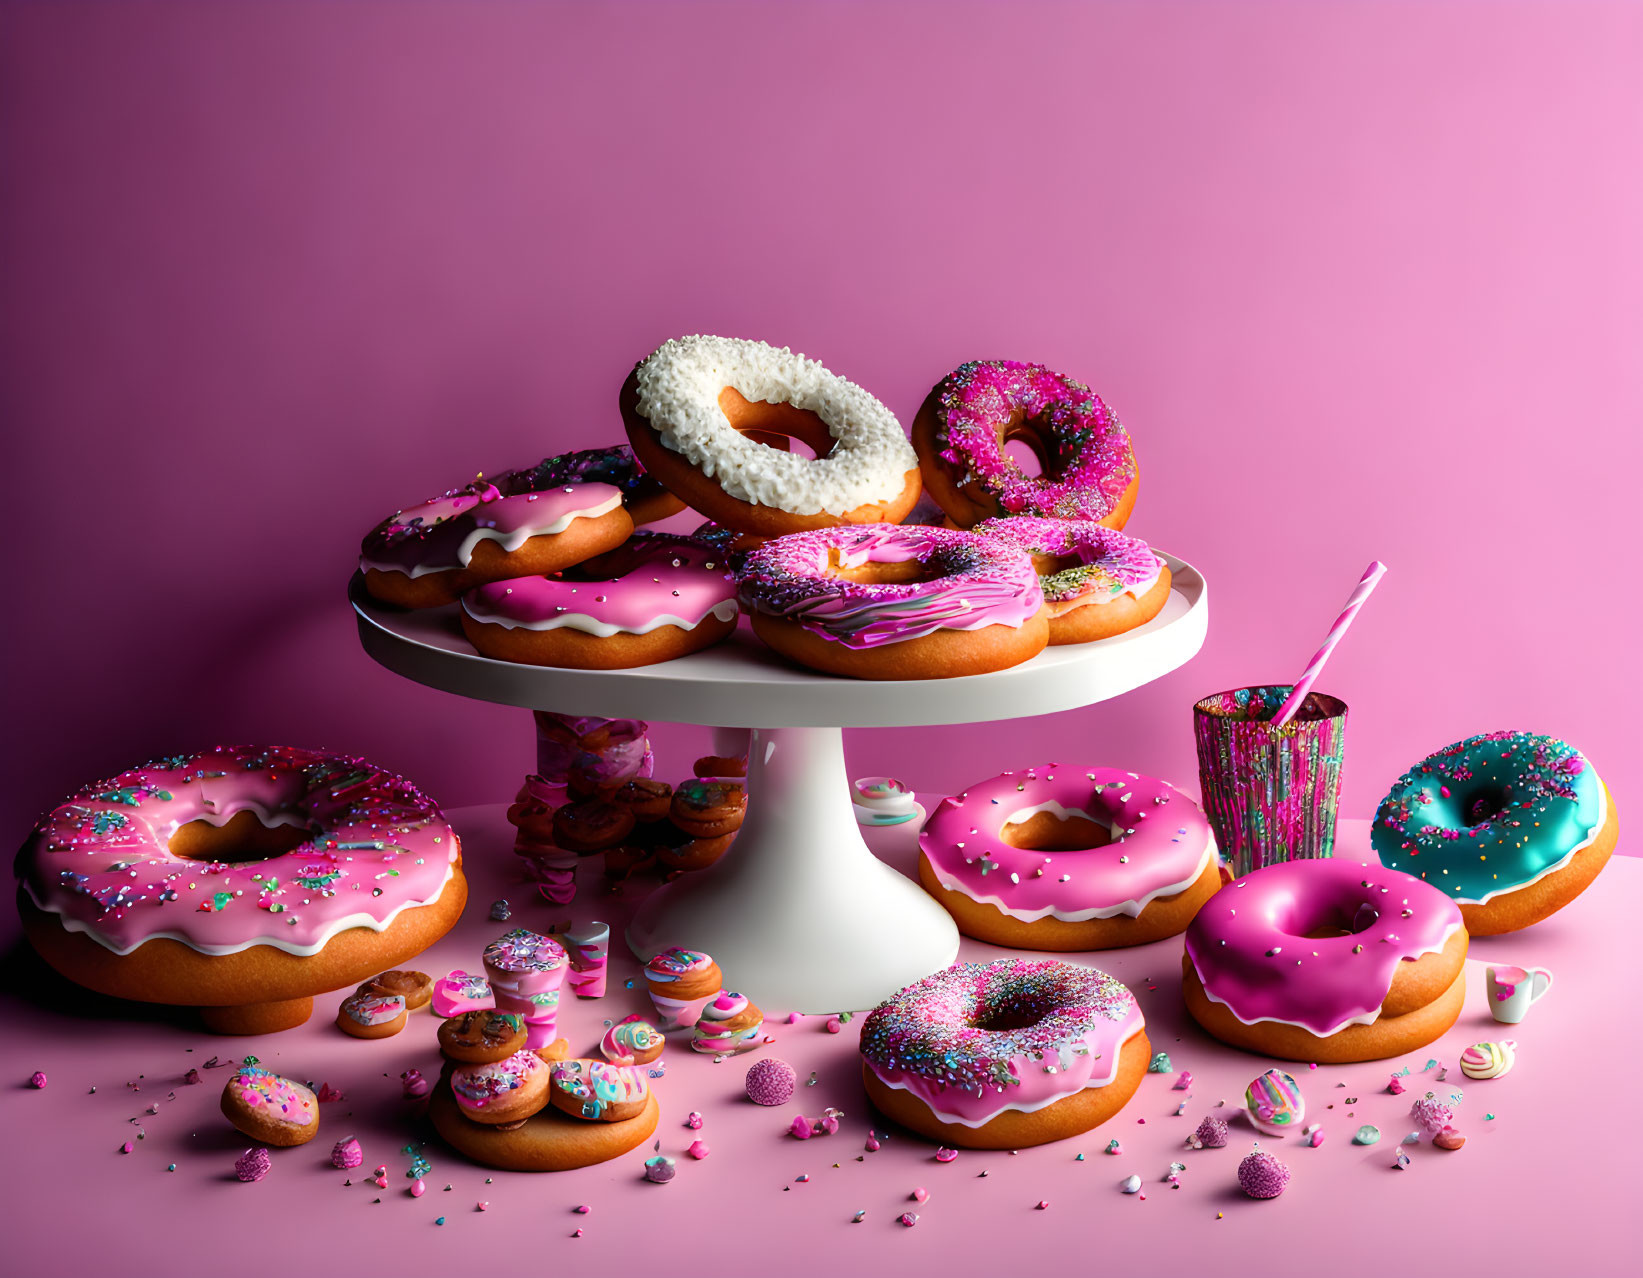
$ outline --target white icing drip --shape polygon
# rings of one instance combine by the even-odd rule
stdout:
[[[125,949],[117,948],[90,925],[60,913],[40,901],[29,884],[24,884],[31,900],[42,911],[55,915],[65,931],[83,933],[112,953],[123,956],[131,953],[142,944],[157,938],[172,939],[197,952],[212,956],[222,956],[241,952],[254,946],[265,945],[299,957],[310,957],[320,952],[333,937],[349,928],[360,927],[379,932],[387,930],[403,910],[436,903],[452,879],[454,866],[448,864],[446,874],[437,891],[424,901],[406,901],[396,906],[380,921],[368,913],[353,914],[333,921],[316,942],[308,946],[296,945],[275,936],[257,937],[234,945],[212,946],[200,944],[184,934],[173,931],[157,931],[145,934]]]
[[[1606,826],[1608,810],[1608,793],[1602,782],[1598,778],[1599,809],[1596,823],[1586,838],[1571,849],[1566,856],[1544,869],[1533,878],[1500,888],[1479,898],[1453,897],[1458,905],[1483,905],[1500,896],[1522,890],[1567,867],[1578,853],[1595,842]],[[1431,883],[1424,873],[1422,878]]]
[[[1175,895],[1186,890],[1193,885],[1217,856],[1217,845],[1211,833],[1207,838],[1204,853],[1192,874],[1180,883],[1163,885],[1139,899],[1087,910],[1068,911],[1050,907],[1032,912],[1010,908],[997,896],[972,894],[968,888],[955,883],[942,883],[944,888],[980,903],[991,905],[1010,917],[1029,923],[1049,917],[1066,922],[1082,922],[1094,919],[1107,919],[1119,916],[1138,917],[1149,904],[1162,897]]]
[[[1213,994],[1189,952],[1188,956],[1198,977],[1202,991],[1209,1000],[1225,1007],[1234,1018],[1247,1025],[1270,1023],[1289,1025],[1303,1030],[1318,1037],[1330,1037],[1349,1026],[1374,1024],[1379,1018],[1382,1008],[1378,1007],[1363,1015],[1345,1020],[1322,1035],[1310,1026],[1276,1017],[1266,1017],[1248,1020],[1242,1017],[1223,999]],[[1441,953],[1455,933],[1463,927],[1463,923],[1457,922],[1450,925],[1439,944],[1408,957],[1410,962],[1430,955]]]
[[[461,569],[468,566],[479,543],[486,540],[498,542],[506,553],[511,553],[518,550],[533,537],[560,534],[567,530],[576,519],[601,517],[622,505],[622,494],[617,493],[592,507],[570,511],[548,525],[526,525],[507,532],[493,527],[477,527],[464,538],[458,550],[457,556]],[[418,564],[407,567],[401,564],[382,563],[360,556],[360,568],[406,575],[414,579],[432,573],[460,571],[458,567],[447,564]],[[483,510],[483,506],[474,509]]]
[[[637,412],[651,423],[664,446],[680,454],[733,498],[795,514],[844,514],[866,503],[889,501],[903,492],[907,473],[918,468],[917,456],[893,413],[864,389],[834,374],[817,361],[761,342],[705,336],[670,339],[639,366]],[[719,394],[732,386],[750,402],[783,402],[817,414],[837,442],[829,456],[812,459],[764,445],[733,430],[719,405]]]
[[[1005,1104],[983,1118],[969,1119],[937,1108],[930,1099],[922,1095],[916,1095],[940,1120],[974,1129],[982,1126],[1004,1112],[1032,1113],[1045,1108],[1080,1091],[1108,1086],[1115,1080],[1121,1062],[1122,1050],[1134,1036],[1144,1028],[1144,1022],[1138,1021],[1131,1033],[1125,1036],[1111,1056],[1111,1068],[1105,1079],[1093,1077],[1080,1088],[1029,1105]],[[881,1084],[889,1088],[912,1091],[907,1084],[888,1080],[868,1061]]]
[[[688,631],[698,627],[709,615],[722,622],[734,620],[739,610],[735,600],[725,600],[715,604],[704,616],[690,620],[671,614],[659,614],[637,629],[627,629],[597,620],[585,614],[565,613],[534,623],[526,623],[498,616],[478,617],[469,610],[469,615],[484,624],[496,625],[511,629],[543,631],[565,628],[604,638],[620,634],[645,635],[663,626],[672,625]]]

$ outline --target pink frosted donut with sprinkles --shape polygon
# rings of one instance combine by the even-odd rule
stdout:
[[[819,530],[780,537],[749,553],[737,574],[738,595],[759,638],[795,662],[828,673],[868,679],[929,679],[975,674],[1014,666],[1041,652],[1047,642],[1049,625],[1037,574],[1028,555],[994,540],[953,529],[880,525]]]
[[[1130,991],[1116,978],[1092,968],[1060,961],[1010,958],[987,963],[959,963],[904,988],[868,1014],[860,1034],[864,1081],[871,1102],[887,1117],[943,1145],[983,1149],[1016,1149],[1063,1139],[1089,1131],[1117,1114],[1143,1080],[1151,1053],[1141,1011]]]
[[[359,565],[367,592],[380,601],[412,609],[450,604],[475,585],[513,577],[557,572],[620,545],[633,531],[637,511],[655,519],[682,507],[648,480],[626,450],[607,449],[548,458],[533,468],[505,472],[490,481],[481,478],[387,517],[362,539]]]
[[[620,547],[558,575],[518,577],[477,586],[463,597],[462,626],[471,643],[483,656],[528,664],[585,669],[631,668],[667,661],[721,642],[734,630],[739,612],[734,585],[724,553],[687,537],[641,531]]]
[[[1185,931],[1182,990],[1188,1010],[1205,1030],[1233,1046],[1282,1059],[1341,1064],[1392,1057],[1426,1046],[1447,1031],[1460,1015],[1465,990],[1464,963],[1469,937],[1459,909],[1439,888],[1379,864],[1327,857],[1267,865],[1226,885],[1206,902]]]
[[[227,746],[159,759],[85,787],[45,816],[18,853],[19,906],[30,941],[48,962],[76,983],[129,1000],[202,1007],[208,1026],[228,1032],[260,1033],[300,1024],[310,1014],[312,994],[356,984],[423,951],[453,926],[467,898],[458,838],[432,801],[406,780],[357,758],[283,746]]]
[[[1220,886],[1217,847],[1206,817],[1190,798],[1161,780],[1125,770],[1081,765],[1050,764],[1001,774],[942,801],[920,831],[919,876],[924,886],[954,917],[962,932],[977,939],[1022,950],[1080,951],[1142,944],[1181,933]]]
[[[911,431],[926,488],[956,526],[969,527],[987,518],[1022,515],[1093,521],[1121,530],[1131,515],[1138,487],[1138,473],[1130,437],[1111,409],[1086,386],[1040,365],[999,360],[966,362],[936,385],[921,405]],[[1026,445],[1038,458],[1040,474],[1030,475],[1004,448],[1013,440]]]
[[[1019,517],[982,521],[972,531],[995,538],[1029,555],[1039,575],[1049,617],[1049,642],[1052,646],[1089,642],[1119,635],[1147,623],[1161,611],[1170,594],[1171,572],[1145,542],[1091,521]]]

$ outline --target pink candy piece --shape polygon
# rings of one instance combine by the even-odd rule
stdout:
[[[813,1133],[810,1121],[801,1115],[794,1118],[789,1127],[789,1134],[797,1139],[804,1140],[810,1139]]]
[[[46,1074],[41,1071],[35,1071],[31,1076],[29,1080],[29,1086],[34,1089],[42,1089],[46,1087],[48,1082]]]
[[[1410,1112],[1425,1135],[1435,1136],[1451,1123],[1454,1116],[1452,1108],[1432,1097],[1425,1097],[1415,1102]]]
[[[685,1125],[692,1130],[699,1130],[703,1125],[703,1120],[702,1115],[698,1112],[692,1111],[687,1116]]]
[[[881,1147],[880,1143],[874,1135],[869,1134],[864,1146],[865,1152],[877,1152]]]
[[[569,953],[571,969],[566,982],[573,996],[584,999],[602,998],[606,993],[610,926],[606,923],[595,921],[582,928],[568,930],[559,937]]]
[[[767,1058],[755,1062],[748,1070],[745,1082],[746,1095],[755,1103],[764,1106],[777,1106],[785,1103],[793,1097],[797,1086],[796,1073],[791,1065],[777,1058]]]
[[[1240,1186],[1248,1196],[1258,1199],[1268,1199],[1278,1197],[1284,1190],[1291,1176],[1287,1167],[1273,1155],[1263,1152],[1255,1152],[1245,1157],[1240,1164],[1237,1173]]]
[[[331,1156],[331,1163],[334,1168],[347,1170],[362,1165],[364,1155],[358,1139],[351,1136],[334,1144]]]
[[[403,1072],[400,1076],[404,1098],[413,1099],[425,1096],[430,1089],[430,1085],[420,1071],[414,1068]]]
[[[458,969],[435,981],[432,997],[432,1007],[435,1014],[444,1020],[472,1010],[488,1010],[495,1006],[491,989],[484,975],[470,974]]]
[[[482,1212],[488,1210],[489,1205],[488,1201],[481,1200],[476,1203],[476,1210]]]
[[[1172,1090],[1187,1090],[1191,1085],[1193,1076],[1190,1071],[1182,1070],[1173,1086]]]
[[[905,1227],[909,1228],[917,1224],[919,1218],[917,1214],[912,1212],[904,1212],[897,1218],[899,1223]]]
[[[415,1198],[420,1198],[426,1191],[426,1187],[425,1182],[419,1178],[413,1182],[409,1188],[410,1195]]]
[[[939,1147],[934,1156],[936,1161],[943,1163],[951,1162],[956,1159],[958,1155],[958,1150],[946,1147]]]
[[[929,1195],[927,1189],[921,1186],[913,1189],[909,1196],[911,1200],[922,1204],[928,1200]]]
[[[829,1018],[826,1023],[826,1029],[829,1034],[836,1034],[842,1031],[842,1021],[836,1016]]]
[[[251,1183],[259,1181],[265,1177],[271,1168],[271,1158],[267,1149],[262,1147],[255,1147],[244,1152],[235,1162],[235,1173],[240,1182]]]
[[[687,1148],[686,1153],[691,1157],[698,1160],[706,1158],[710,1152],[710,1148],[705,1141],[698,1139]]]
[[[1387,1089],[1390,1094],[1396,1095],[1405,1092],[1406,1087],[1400,1074],[1391,1074]]]

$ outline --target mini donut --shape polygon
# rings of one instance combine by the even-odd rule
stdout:
[[[1054,960],[1002,959],[989,963],[960,963],[909,985],[869,1013],[861,1031],[862,1072],[869,1099],[884,1116],[945,1145],[979,1149],[1018,1149],[1084,1134],[1119,1113],[1145,1077],[1151,1052],[1140,1007],[1121,981],[1095,969]]]
[[[554,1063],[550,1068],[550,1103],[558,1110],[579,1119],[600,1122],[621,1122],[637,1117],[647,1106],[650,1090],[642,1071],[613,1063],[582,1058],[572,1058]]]
[[[870,394],[808,358],[761,342],[694,335],[668,341],[639,364],[621,389],[620,408],[634,453],[660,482],[713,522],[744,533],[765,537],[841,524],[896,523],[915,505],[921,490],[918,460],[894,414]],[[811,459],[789,451],[788,439],[801,441],[815,453]]]
[[[644,977],[653,1003],[658,1014],[657,1024],[663,1031],[694,1026],[706,1004],[715,998],[722,989],[722,972],[710,956],[700,952],[675,947],[661,951],[645,964]]]
[[[481,974],[470,974],[458,969],[434,982],[431,1003],[433,1014],[445,1020],[473,1010],[487,1010],[494,1007],[494,996],[486,977]]]
[[[471,1121],[460,1109],[449,1086],[437,1086],[430,1095],[429,1117],[441,1138],[460,1153],[484,1166],[511,1171],[534,1172],[565,1171],[606,1162],[638,1148],[653,1137],[661,1112],[653,1090],[638,1116],[619,1122],[593,1122],[571,1117],[550,1105],[519,1123],[489,1126]]]
[[[920,882],[952,915],[966,936],[1017,949],[1079,951],[1143,944],[1180,933],[1220,886],[1216,843],[1205,816],[1188,797],[1159,779],[1120,769],[1054,764],[1001,774],[942,801],[920,832]]]
[[[649,778],[638,778],[623,783],[606,796],[606,801],[614,806],[631,812],[638,821],[655,821],[665,819],[670,811],[673,789],[668,783]]]
[[[419,1010],[429,1004],[433,990],[433,980],[428,974],[412,970],[392,970],[377,975],[360,987],[361,991],[395,995],[403,998],[409,1011]]]
[[[442,1021],[438,1031],[438,1041],[441,1052],[449,1060],[462,1064],[487,1064],[502,1061],[527,1047],[527,1034],[523,1020],[519,1015],[489,1009],[467,1011]]]
[[[697,1053],[731,1055],[752,1049],[760,1044],[763,1021],[762,1011],[744,995],[733,991],[724,990],[704,1005],[694,1026],[691,1047]]]
[[[906,824],[921,817],[924,813],[912,789],[896,778],[876,776],[857,779],[852,785],[852,802],[855,818],[859,825],[874,827]]]
[[[665,1047],[665,1038],[660,1030],[636,1014],[630,1015],[610,1025],[600,1043],[600,1050],[605,1059],[615,1065],[629,1066],[649,1064],[661,1055]]]
[[[1443,892],[1413,877],[1366,862],[1331,857],[1272,864],[1231,882],[1209,899],[1186,929],[1182,987],[1188,1011],[1207,1032],[1236,1047],[1281,1059],[1344,1064],[1391,1057],[1420,1048],[1440,1037],[1459,1017],[1464,994],[1463,964],[1469,939],[1459,908]]]
[[[1002,360],[967,362],[937,384],[923,402],[913,423],[912,436],[926,488],[957,527],[969,527],[989,518],[1022,515],[1094,521],[1120,530],[1129,518],[1138,490],[1138,473],[1129,435],[1110,408],[1090,388],[1040,365]],[[1024,441],[1038,457],[1041,473],[1030,477],[1003,449],[1011,440]]]
[[[609,484],[567,484],[549,490],[509,493],[491,483],[478,481],[390,516],[363,538],[359,563],[367,592],[382,602],[408,608],[434,607],[453,602],[479,583],[559,571],[622,544],[634,530],[619,489]]]
[[[550,1065],[535,1052],[524,1049],[498,1061],[456,1066],[450,1070],[449,1087],[463,1115],[473,1121],[487,1125],[507,1124],[526,1118],[542,1109],[549,1102]]]
[[[621,843],[635,829],[636,817],[632,810],[595,799],[588,799],[574,802],[561,807],[554,814],[552,826],[555,845],[565,850],[580,854],[590,854]]]
[[[241,1133],[269,1145],[287,1147],[302,1145],[313,1139],[319,1128],[319,1104],[316,1094],[306,1086],[247,1061],[232,1074],[225,1086],[220,1103],[222,1113]]]
[[[708,755],[698,758],[693,765],[692,770],[694,777],[708,779],[717,779],[745,777],[747,773],[747,755],[733,756]]]
[[[654,854],[657,862],[670,872],[685,873],[700,871],[716,863],[726,853],[737,835],[733,832],[715,837],[693,838],[677,845],[663,844],[657,847]]]
[[[993,537],[1031,556],[1049,612],[1049,642],[1051,646],[1096,641],[1132,630],[1157,616],[1169,598],[1171,571],[1144,542],[1091,521],[1016,517],[986,520],[974,527],[976,534]]]
[[[1494,935],[1530,927],[1565,906],[1588,887],[1616,849],[1619,822],[1611,794],[1585,757],[1565,742],[1549,736],[1503,731],[1471,737],[1426,757],[1396,781],[1378,809],[1372,828],[1372,847],[1383,864],[1429,882],[1457,903],[1470,935]]]
[[[311,1014],[313,994],[349,987],[428,948],[454,925],[467,898],[458,838],[433,801],[404,779],[357,758],[282,746],[227,746],[155,760],[84,788],[43,818],[18,855],[18,905],[30,942],[48,963],[69,979],[103,993],[137,1001],[201,1007],[207,1027],[224,1033],[267,1033],[301,1024]]]
[[[1050,629],[1037,574],[1029,556],[993,540],[951,529],[882,526],[828,529],[778,538],[748,555],[737,575],[739,599],[751,616],[754,632],[768,645],[798,663],[823,672],[869,679],[927,679],[977,674],[1020,664],[1044,649]]]
[[[733,782],[692,779],[681,783],[674,791],[671,801],[669,816],[672,823],[685,833],[697,838],[714,838],[733,833],[741,827],[748,802],[744,787]]]
[[[363,1039],[385,1038],[399,1033],[406,1025],[408,1012],[406,1000],[401,995],[381,993],[367,983],[345,999],[339,1007],[336,1022],[338,1027],[351,1036]]]
[[[734,631],[739,613],[728,565],[722,553],[686,537],[646,532],[557,576],[517,575],[479,585],[463,596],[462,627],[471,644],[484,656],[519,663],[579,669],[633,668],[671,660],[722,641]]]

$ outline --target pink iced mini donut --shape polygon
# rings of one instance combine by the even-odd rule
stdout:
[[[1294,861],[1267,866],[1226,885],[1203,906],[1186,931],[1182,986],[1188,1010],[1208,1032],[1235,1046],[1284,1059],[1337,1063],[1387,1058],[1417,1049],[1435,1040],[1457,1020],[1464,995],[1463,963],[1469,939],[1458,906],[1436,887],[1376,864],[1336,858]]]
[[[1189,798],[1161,780],[1118,769],[1052,764],[996,776],[938,804],[920,834],[920,882],[948,910],[966,935],[1013,948],[1076,951],[1141,944],[1180,933],[1219,886],[1216,844],[1205,816]]]
[[[629,668],[673,659],[719,642],[734,630],[738,613],[735,589],[723,554],[690,538],[660,533],[637,533],[623,545],[556,576],[523,576],[482,584],[464,595],[462,625],[469,639],[484,656],[523,663],[585,669]]]
[[[72,980],[104,993],[140,1001],[203,1007],[207,1025],[225,1032],[262,1033],[299,1024],[310,1014],[312,994],[353,985],[423,951],[453,926],[467,898],[458,838],[432,800],[402,778],[359,759],[282,746],[228,746],[156,760],[84,788],[44,817],[18,855],[19,906],[30,940],[47,961]]]
[[[436,1016],[446,1019],[471,1011],[492,1009],[495,1005],[494,997],[488,982],[482,974],[470,974],[458,969],[435,981],[431,1002],[432,1010]]]
[[[737,575],[738,594],[760,639],[797,662],[830,673],[874,679],[923,679],[975,674],[1016,665],[1041,651],[1048,639],[1048,622],[1036,573],[1029,556],[993,540],[951,529],[876,525],[801,532],[775,539],[747,555]]]
[[[1015,1149],[1066,1138],[1092,1129],[1118,1112],[1144,1079],[1151,1052],[1140,1008],[1126,986],[1110,975],[1084,966],[1050,960],[1002,959],[987,964],[959,963],[904,988],[869,1014],[860,1033],[864,1081],[873,1104],[888,1117],[942,1144],[991,1149]]]
[[[1139,482],[1130,437],[1112,410],[1087,387],[1040,365],[1001,360],[966,362],[936,385],[921,405],[911,431],[925,486],[956,526],[969,527],[985,519],[1019,514],[1094,521],[1122,529],[1133,507]],[[1030,476],[1003,448],[1010,440],[1025,443],[1037,456],[1041,473]]]
[[[1020,517],[986,520],[973,528],[977,534],[992,537],[1028,554],[1035,563],[1050,619],[1049,644],[1056,645],[1090,642],[1124,633],[1148,622],[1161,611],[1169,596],[1171,572],[1145,542],[1091,521]]]
[[[564,483],[538,488],[528,472],[506,472],[494,482],[479,480],[392,515],[367,534],[362,543],[359,564],[367,591],[381,601],[412,609],[450,603],[475,584],[528,574],[556,572],[620,545],[633,531],[633,521],[624,505],[622,489],[610,483]]]

